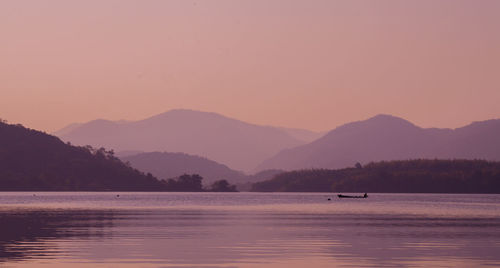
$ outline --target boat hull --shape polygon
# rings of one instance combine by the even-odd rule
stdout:
[[[369,196],[355,196],[343,195],[339,194],[338,197],[341,198],[366,198]]]

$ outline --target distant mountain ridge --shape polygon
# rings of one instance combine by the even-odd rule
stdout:
[[[341,168],[351,166],[358,162],[364,163],[387,160],[403,160],[420,158],[500,160],[500,120],[496,119],[472,123],[464,127],[455,129],[421,128],[404,119],[389,115],[378,115],[369,119],[350,123],[340,126],[325,134],[298,129],[290,129],[249,124],[214,113],[201,112],[189,110],[173,110],[147,119],[133,122],[121,121],[96,120],[67,128],[60,138],[78,145],[90,144],[95,147],[104,147],[119,152],[147,152],[156,151],[181,152],[192,155],[199,155],[225,165],[231,169],[253,173],[257,171],[272,169],[289,170],[309,168]]]
[[[184,153],[151,152],[149,153],[143,153],[121,157],[122,160],[129,163],[133,167],[144,172],[148,172],[160,179],[165,179],[174,178],[186,174],[199,174],[204,178],[203,182],[206,184],[210,184],[218,180],[224,179],[232,183],[245,181],[247,177],[244,173],[233,170],[224,165],[218,163],[214,161],[198,156],[189,155]]]
[[[278,174],[284,172],[281,170],[265,170],[252,175],[247,175],[240,171],[233,170],[224,165],[203,157],[181,153],[157,152],[152,152],[148,153],[140,153],[132,155],[119,156],[121,160],[129,164],[133,167],[145,173],[150,173],[156,177],[163,180],[178,177],[184,174],[197,174],[203,177],[203,184],[208,185],[218,180],[225,180],[233,184],[237,184],[239,190],[249,190],[252,183],[269,179]]]
[[[291,148],[308,142],[317,135],[322,134],[304,130],[299,131],[290,129],[290,134],[286,129],[250,124],[214,113],[178,109],[166,112],[143,120],[131,122],[115,122],[101,119],[74,126],[62,132],[56,132],[62,140],[79,145],[91,145],[95,147],[103,147],[117,151],[134,151],[153,152],[157,151],[178,152],[202,156],[226,165],[234,169],[246,171],[252,171],[263,160],[272,156],[285,148]],[[297,136],[306,137],[306,140],[299,140]]]
[[[264,161],[258,168],[259,170],[276,168],[278,169],[291,170],[313,168],[341,168],[352,166],[358,162],[364,163],[387,160],[403,160],[423,158],[458,159],[480,159],[496,161],[500,161],[500,120],[498,119],[476,122],[461,128],[453,129],[421,128],[403,119],[388,115],[378,115],[367,120],[349,123],[336,128],[317,140],[310,143],[281,151],[276,155]]]

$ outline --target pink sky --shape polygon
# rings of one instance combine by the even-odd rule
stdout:
[[[223,1],[128,1],[124,0],[46,1],[2,0],[0,7],[0,118],[50,132],[73,122],[83,122],[99,118],[137,120],[176,108],[186,108],[219,113],[252,123],[322,130],[328,130],[346,122],[364,119],[380,113],[391,114],[405,118],[423,127],[459,127],[474,121],[500,117],[500,1],[492,0],[470,1],[448,0],[386,1],[382,0],[310,1],[273,0]]]

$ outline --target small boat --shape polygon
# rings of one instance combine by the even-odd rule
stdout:
[[[359,196],[346,195],[338,194],[339,199],[340,198],[366,198],[368,197],[367,193],[363,194],[365,195]]]

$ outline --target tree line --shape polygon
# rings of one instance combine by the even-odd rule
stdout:
[[[166,191],[179,191],[202,192],[206,191],[219,192],[237,192],[235,185],[231,185],[225,180],[218,180],[211,184],[209,188],[204,188],[202,183],[203,177],[197,174],[185,174],[177,178],[173,178],[163,181]]]
[[[252,185],[252,191],[267,192],[350,192],[425,193],[500,193],[500,162],[495,162],[479,160],[442,160],[419,159],[415,160],[393,161],[385,161],[364,165],[358,164],[353,168],[347,168],[334,170],[326,169],[312,169],[287,172],[277,175],[270,180],[256,183]]]

